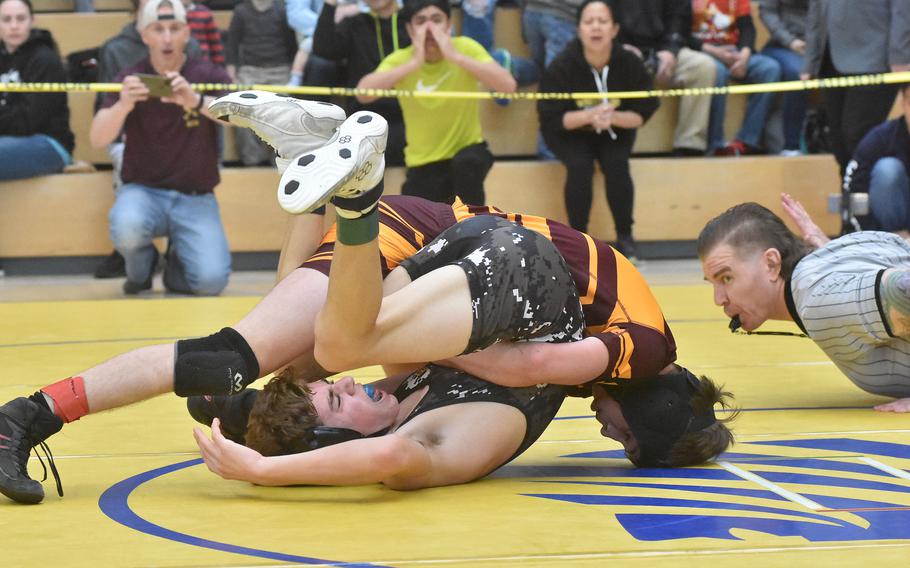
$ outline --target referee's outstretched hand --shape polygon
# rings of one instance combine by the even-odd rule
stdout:
[[[789,217],[798,228],[800,235],[804,241],[813,248],[818,248],[831,241],[818,226],[813,221],[801,203],[786,193],[781,193],[781,199],[782,207]]]
[[[882,412],[907,413],[910,412],[910,398],[901,398],[903,399],[898,399],[891,402],[875,406],[874,410]]]

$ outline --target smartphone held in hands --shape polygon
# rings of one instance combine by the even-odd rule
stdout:
[[[168,97],[173,95],[173,91],[171,87],[171,80],[168,78],[163,76],[151,74],[137,74],[136,76],[149,88],[149,96],[154,97]]]

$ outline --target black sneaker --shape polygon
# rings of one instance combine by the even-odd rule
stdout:
[[[637,250],[637,246],[635,241],[631,235],[619,235],[615,247],[623,255],[634,265],[640,264],[641,260]]]
[[[106,279],[122,277],[126,277],[125,261],[124,257],[115,249],[111,254],[104,258],[96,268],[94,274],[94,278],[99,279]]]
[[[35,505],[44,499],[44,491],[41,483],[30,478],[27,471],[27,462],[32,447],[39,446],[44,450],[57,485],[58,494],[62,497],[63,493],[59,475],[55,466],[52,454],[43,440],[62,429],[63,421],[47,409],[42,407],[28,398],[20,397],[0,406],[0,493],[17,502]],[[39,460],[45,469],[43,481],[47,476],[47,470],[39,455]]]
[[[135,282],[128,279],[123,285],[123,292],[128,295],[134,295],[152,288],[152,282],[159,259],[159,254],[157,248],[153,248],[154,253],[149,271],[149,274],[146,280],[142,282]]]
[[[230,396],[216,395],[192,396],[187,398],[187,408],[191,416],[198,422],[210,427],[215,416],[220,419],[222,433],[229,439],[243,445],[249,416],[260,390],[248,388],[235,395]]]

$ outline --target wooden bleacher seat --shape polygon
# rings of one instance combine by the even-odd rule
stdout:
[[[636,184],[635,235],[641,241],[692,241],[706,221],[735,203],[755,200],[780,213],[779,194],[784,191],[796,196],[829,235],[839,230],[838,218],[825,212],[827,193],[838,190],[838,169],[831,156],[808,156],[792,158],[775,157],[664,159],[632,159],[632,174]],[[0,184],[0,258],[80,256],[104,255],[110,252],[107,230],[107,215],[113,200],[110,172],[63,174]],[[231,249],[235,252],[276,251],[281,246],[286,220],[274,197],[278,171],[268,168],[229,168],[222,171],[222,183],[216,190]],[[508,210],[566,220],[563,199],[564,168],[558,162],[496,162],[487,180],[487,202]],[[595,175],[595,196],[589,232],[596,237],[608,240],[615,238],[604,194],[602,176]],[[389,168],[386,175],[386,187],[389,194],[398,193],[405,174],[402,168]]]

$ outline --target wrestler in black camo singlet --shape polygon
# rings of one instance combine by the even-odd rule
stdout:
[[[524,438],[516,452],[498,467],[516,458],[535,442],[547,427],[559,409],[565,396],[563,387],[556,385],[541,385],[532,387],[516,388],[505,387],[493,384],[456,369],[431,364],[408,377],[399,387],[394,394],[399,401],[429,384],[429,389],[425,396],[403,422],[402,426],[420,414],[449,405],[474,402],[493,402],[507,405],[515,408],[522,412],[526,418],[527,426]]]
[[[474,320],[470,340],[464,353],[480,350],[502,340],[535,340],[553,342],[579,340],[583,337],[584,318],[576,287],[565,261],[551,241],[540,234],[504,219],[491,216],[479,216],[464,220],[444,230],[439,236],[401,264],[413,280],[445,265],[459,265],[467,275],[472,299]]]

